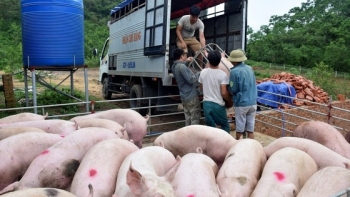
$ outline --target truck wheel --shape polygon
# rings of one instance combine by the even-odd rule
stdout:
[[[130,99],[138,98],[142,98],[143,96],[142,89],[141,85],[137,84],[136,84],[132,86],[130,93]],[[142,100],[130,100],[130,107],[133,108],[143,107],[142,102]],[[148,110],[146,109],[136,109],[134,110],[138,112],[143,116],[145,116],[146,115]]]
[[[106,99],[111,99],[112,93],[113,92],[108,91],[108,77],[107,77],[103,79],[103,83],[102,90],[103,98]]]

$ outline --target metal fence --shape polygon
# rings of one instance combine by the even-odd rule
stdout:
[[[318,103],[274,93],[264,91],[264,93],[271,94],[283,98],[283,97],[294,100],[304,101],[306,105],[297,107],[290,103],[285,103],[274,100],[264,99],[270,102],[277,104],[279,106],[274,108],[269,106],[259,104],[258,106],[261,110],[256,115],[256,131],[268,135],[278,138],[278,137],[291,135],[294,129],[302,122],[310,120],[319,120],[331,124],[343,134],[347,132],[346,128],[350,128],[350,101],[339,102],[330,100],[329,103]],[[146,137],[150,137],[158,135],[162,133],[180,128],[185,125],[184,121],[183,110],[179,109],[175,112],[171,112],[156,114],[152,114],[152,108],[179,105],[177,104],[173,104],[157,106],[151,106],[150,104],[152,99],[157,99],[160,97],[149,97],[145,98],[139,98],[149,100],[149,106],[138,108],[130,108],[135,110],[144,109],[148,109],[150,117],[148,121],[149,126],[149,130]],[[58,108],[75,106],[84,109],[86,105],[89,105],[89,111],[69,114],[49,114],[48,119],[69,119],[76,116],[89,114],[97,112],[98,106],[104,104],[104,105],[109,104],[114,107],[123,102],[129,102],[136,99],[118,99],[116,100],[111,100],[95,101],[60,104],[49,105],[29,107],[12,108],[6,109],[0,109],[0,114],[12,111],[15,112],[27,112],[34,111],[35,107],[38,112],[44,115],[51,108]],[[349,189],[342,191],[332,197],[339,197],[346,194],[350,197],[350,187]],[[162,121],[162,118],[170,116],[172,120]],[[163,129],[168,125],[173,125],[167,129]],[[201,117],[201,121],[204,121],[204,117]]]

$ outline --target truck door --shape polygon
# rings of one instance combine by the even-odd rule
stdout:
[[[144,56],[161,55],[165,55],[166,50],[166,46],[168,27],[167,23],[170,16],[170,6],[169,4],[170,0],[146,0],[145,25],[145,29],[144,52]]]
[[[105,42],[105,43],[101,52],[100,61],[99,79],[99,80],[102,84],[103,83],[103,79],[102,78],[104,74],[108,74],[108,58],[109,42],[109,37]]]

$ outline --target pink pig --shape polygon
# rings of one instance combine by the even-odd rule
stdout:
[[[319,197],[323,196],[327,197],[332,196],[350,187],[350,170],[339,167],[333,167],[327,167],[320,170],[310,177],[304,185],[300,192],[299,191],[298,197]]]
[[[122,139],[129,140],[128,134],[127,134],[126,130],[126,126],[124,123],[124,127],[122,126],[118,123],[114,121],[106,119],[93,118],[89,119],[78,119],[74,120],[80,128],[91,127],[100,127],[108,129],[113,131]]]
[[[287,147],[277,151],[269,157],[267,161],[263,170],[262,175],[255,188],[250,197],[295,197],[308,179],[317,171],[317,166],[314,160],[309,155],[302,151],[295,148]]]
[[[126,130],[130,139],[132,139],[136,145],[140,148],[142,148],[142,140],[146,134],[147,132],[147,126],[148,128],[147,122],[149,118],[149,115],[145,118],[135,111],[130,109],[114,109],[110,110],[99,112],[92,114],[82,116],[78,116],[74,118],[71,119],[71,121],[83,119],[88,118],[96,118],[112,120],[120,124],[121,125],[125,125],[126,123]]]
[[[40,115],[33,113],[23,112],[25,113],[21,113],[14,115],[8,116],[0,119],[0,124],[7,123],[23,122],[27,121],[44,120],[45,120],[48,115],[49,114],[44,115],[46,116]]]
[[[169,181],[169,177],[174,174],[174,173],[181,163],[181,158],[179,157],[175,158],[169,151],[161,147],[155,146],[152,146],[143,148],[132,153],[123,161],[118,174],[114,197],[175,197],[173,189]]]
[[[324,122],[318,121],[307,121],[309,122],[304,122],[297,127],[296,128],[293,132],[293,137],[299,137],[312,140],[321,144],[325,146],[343,156],[349,159],[350,159],[350,144],[348,143],[340,132],[332,126]]]
[[[14,182],[24,175],[29,166],[36,156],[46,149],[50,147],[57,142],[62,139],[59,135],[39,132],[33,132],[31,133],[24,133],[9,137],[0,141],[0,190],[4,189],[5,187]]]
[[[267,159],[266,155],[262,146],[258,141],[250,139],[242,139],[237,141],[237,143],[231,147],[226,156],[226,158],[217,175],[216,179],[221,193],[221,197],[241,197],[250,196],[258,181]]]
[[[306,139],[294,137],[283,137],[275,140],[264,148],[267,157],[269,157],[275,152],[285,147],[293,147],[303,151],[310,155],[316,162],[319,169],[330,166],[337,166],[345,168],[350,169],[350,160],[333,151],[319,143]]]
[[[70,185],[74,175],[83,157],[91,147],[101,141],[108,139],[119,138],[114,132],[103,128],[90,127],[77,130],[77,131],[59,141],[36,157],[32,162],[20,181],[7,186],[4,190],[0,191],[1,194],[26,188],[45,187],[52,187],[60,189],[65,189]]]
[[[11,128],[0,128],[0,140],[4,139],[11,136],[23,133],[30,132],[45,132],[44,130],[33,127],[15,127]]]
[[[130,142],[122,139],[111,139],[109,140],[105,140],[95,145],[87,152],[82,161],[74,177],[71,185],[70,192],[78,196],[85,197],[89,195],[90,191],[87,185],[91,184],[93,189],[93,195],[102,197],[107,196],[111,197],[115,190],[116,180],[118,173],[120,167],[125,158],[134,151],[138,150],[137,146]]]
[[[0,196],[3,197],[78,197],[68,192],[60,189],[52,188],[28,188],[30,189],[26,189],[9,193]]]
[[[23,127],[33,127],[41,129],[49,133],[59,134],[63,136],[65,136],[78,129],[78,125],[75,123],[68,121],[56,119],[57,120],[37,120],[33,121],[19,122],[7,124],[0,124],[0,128],[4,128]]]
[[[156,138],[153,145],[159,146],[163,146],[175,155],[183,156],[188,153],[196,153],[199,146],[203,151],[203,153],[207,155],[213,159],[219,166],[223,163],[226,155],[229,150],[236,142],[236,141],[231,135],[224,131],[220,129],[202,125],[191,125],[176,130],[164,133]]]
[[[199,152],[200,153],[189,153],[181,158],[181,163],[176,171],[173,176],[173,178],[169,177],[172,183],[173,188],[175,188],[175,195],[181,197],[190,197],[188,196],[197,197],[202,197],[206,196],[215,197],[219,197],[219,192],[218,187],[216,183],[215,178],[218,172],[218,167],[214,161],[209,157]]]

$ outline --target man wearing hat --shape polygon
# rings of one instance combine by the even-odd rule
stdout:
[[[233,97],[235,115],[236,127],[236,139],[239,140],[244,132],[248,132],[248,138],[254,139],[254,134],[255,118],[257,106],[257,93],[256,80],[253,69],[249,66],[244,63],[247,59],[244,52],[241,50],[233,50],[228,58],[228,60],[235,66],[230,72],[229,86],[229,90]]]

